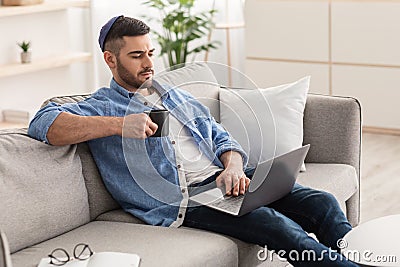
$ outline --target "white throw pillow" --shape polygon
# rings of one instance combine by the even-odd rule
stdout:
[[[249,166],[254,167],[260,162],[273,158],[274,156],[278,156],[302,146],[303,138],[303,116],[310,80],[309,76],[301,79],[293,83],[262,89],[220,89],[220,113],[221,123],[242,146],[249,156]],[[301,170],[305,172],[305,166],[303,162]]]

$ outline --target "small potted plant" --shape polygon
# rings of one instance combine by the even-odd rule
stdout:
[[[24,63],[30,63],[31,61],[31,52],[29,50],[30,46],[30,42],[24,41],[20,43],[18,43],[18,46],[22,49],[21,56],[21,62]]]

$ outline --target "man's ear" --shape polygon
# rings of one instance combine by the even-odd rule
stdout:
[[[116,66],[116,57],[113,53],[109,51],[105,51],[103,54],[103,57],[106,63],[109,67],[111,69],[115,68]]]

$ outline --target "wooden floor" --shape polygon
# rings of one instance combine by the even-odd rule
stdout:
[[[361,188],[361,222],[365,222],[374,218],[380,217],[393,214],[400,214],[400,136],[383,135],[364,133],[362,143]]]

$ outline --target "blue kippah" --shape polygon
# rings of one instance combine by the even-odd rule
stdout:
[[[112,18],[101,28],[100,32],[99,39],[98,39],[101,50],[104,52],[104,46],[105,40],[111,28],[115,22],[118,18],[123,17],[123,15],[120,15]]]

